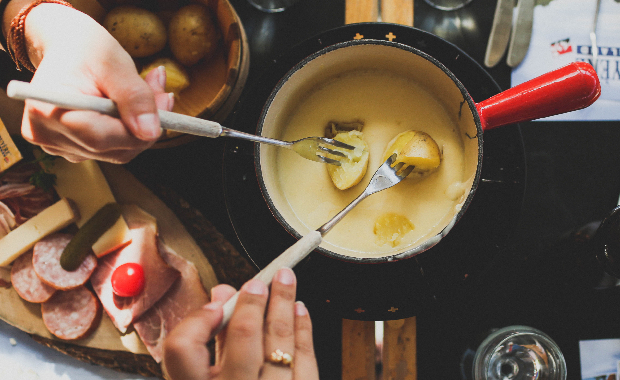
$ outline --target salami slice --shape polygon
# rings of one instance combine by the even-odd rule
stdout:
[[[66,291],[58,291],[46,302],[41,305],[42,316],[44,324],[51,333],[57,337],[64,340],[73,340],[85,337],[97,328],[101,315],[101,306],[95,295],[84,286]]]
[[[36,243],[34,247],[33,263],[35,272],[43,282],[58,290],[68,290],[73,289],[86,283],[97,265],[97,257],[93,254],[89,254],[79,267],[73,271],[67,271],[62,268],[60,264],[60,258],[63,251],[71,239],[73,235],[59,233],[50,235]]]
[[[36,303],[42,303],[50,299],[56,290],[48,285],[42,282],[36,274],[33,265],[33,251],[31,250],[18,257],[13,264],[11,271],[11,282],[15,290],[21,298],[29,302]]]

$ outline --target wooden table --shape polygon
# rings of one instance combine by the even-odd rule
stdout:
[[[362,321],[343,319],[342,326],[342,380],[353,380],[362,379],[373,380],[377,378],[377,360],[381,362],[380,369],[383,375],[382,379],[393,379],[412,380],[417,379],[416,330],[416,317],[382,322],[383,334],[383,341],[378,349],[374,321]],[[383,22],[413,26],[414,14],[414,0],[382,0],[380,10],[377,0],[347,0],[345,6],[345,24],[349,24],[361,22],[376,22],[380,13]]]

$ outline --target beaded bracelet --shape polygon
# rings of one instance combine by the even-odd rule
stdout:
[[[7,38],[7,49],[12,59],[17,66],[17,70],[21,71],[21,66],[33,72],[36,70],[33,64],[31,62],[27,50],[25,34],[25,20],[30,11],[35,7],[43,3],[54,3],[64,5],[73,8],[71,4],[63,0],[37,0],[22,8],[20,11],[11,21],[10,27]]]

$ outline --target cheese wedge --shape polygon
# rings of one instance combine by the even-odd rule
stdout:
[[[68,198],[74,201],[81,215],[80,220],[75,223],[80,227],[90,219],[105,204],[116,201],[108,184],[96,161],[89,160],[78,163],[71,163],[59,157],[54,160],[54,164],[49,171],[57,175],[55,188],[59,196]],[[108,230],[104,233],[92,247],[95,254],[100,257],[130,243],[131,239],[126,222],[122,217]]]
[[[6,266],[10,264],[22,254],[30,249],[40,240],[44,237],[60,230],[79,219],[79,214],[69,200],[63,198],[13,230],[0,240],[0,266]]]

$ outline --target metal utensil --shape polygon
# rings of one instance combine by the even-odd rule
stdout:
[[[510,34],[512,27],[512,21],[514,4],[515,0],[498,0],[496,6],[492,27],[489,38],[485,55],[484,62],[485,66],[490,67],[494,67],[502,58],[508,46],[508,43],[510,39]]]
[[[326,234],[350,211],[365,198],[373,194],[391,187],[398,183],[411,173],[415,166],[408,166],[403,169],[404,163],[400,162],[393,166],[397,154],[393,154],[379,167],[362,193],[346,207],[318,229],[307,234],[286,250],[264,268],[254,277],[269,285],[278,270],[285,267],[292,268],[304,258],[312,251],[319,246],[322,241],[322,237]],[[218,328],[217,333],[226,326],[230,319],[234,310],[239,295],[238,291],[235,295],[224,304],[224,316],[222,321]]]
[[[590,34],[590,38],[592,46],[592,64],[595,70],[597,69],[598,53],[598,48],[596,35],[596,31],[600,9],[601,0],[597,0],[592,29]]]
[[[512,29],[511,39],[509,45],[507,59],[508,66],[513,67],[518,66],[525,56],[529,48],[532,33],[534,9],[535,5],[535,0],[519,0],[516,9],[516,19]]]
[[[524,58],[528,50],[531,38],[533,23],[533,15],[535,4],[535,0],[498,0],[495,11],[492,27],[489,38],[485,55],[484,62],[485,66],[489,67],[493,67],[500,61],[507,49],[508,51],[506,61],[509,67],[516,67]],[[513,21],[513,12],[515,12],[515,16]]]
[[[346,154],[333,148],[352,150],[356,148],[336,140],[322,137],[309,137],[290,142],[258,136],[223,127],[216,122],[167,111],[159,110],[161,126],[166,129],[189,134],[214,138],[219,137],[231,137],[288,148],[296,152],[306,159],[340,166],[340,159],[346,159]],[[110,99],[95,96],[80,94],[70,94],[36,87],[26,82],[12,80],[7,87],[7,95],[11,98],[21,100],[31,99],[46,102],[65,109],[95,111],[115,117],[119,116],[116,104]]]

